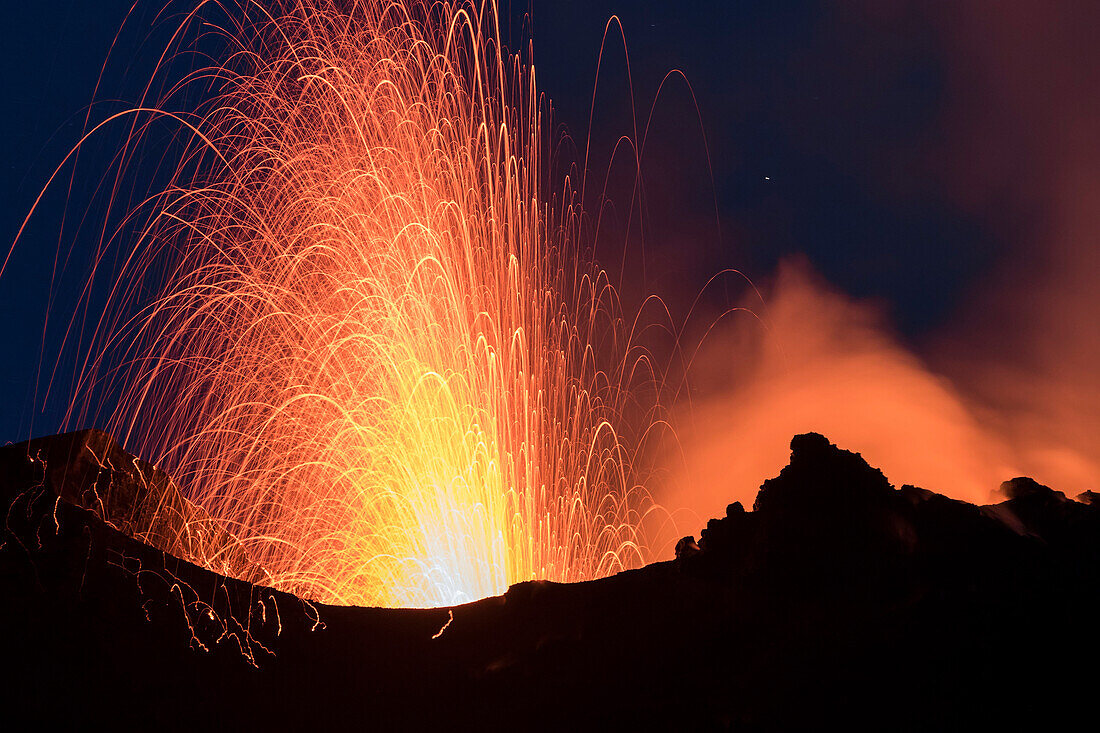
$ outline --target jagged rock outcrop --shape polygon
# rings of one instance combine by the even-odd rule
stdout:
[[[813,585],[840,581],[890,584],[927,582],[929,573],[939,573],[937,583],[971,572],[980,573],[1014,562],[1018,554],[1048,558],[1060,553],[1068,553],[1064,559],[1089,564],[1100,560],[1100,506],[1088,501],[1076,501],[1029,478],[1016,478],[1002,483],[1003,503],[978,507],[907,484],[896,490],[879,470],[868,465],[859,454],[837,448],[818,433],[794,436],[790,463],[778,476],[763,483],[750,513],[737,502],[728,506],[725,518],[710,520],[701,534],[699,555],[683,559],[685,570],[741,583],[756,578],[775,585],[780,579]]]

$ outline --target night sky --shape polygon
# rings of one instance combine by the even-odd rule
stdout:
[[[1036,253],[1050,252],[1061,160],[1082,159],[1081,175],[1092,181],[1091,154],[1074,155],[1074,144],[1090,146],[1094,101],[1085,98],[1100,67],[1091,45],[1098,13],[1090,3],[750,2],[558,0],[532,3],[535,64],[541,89],[553,99],[555,130],[569,136],[559,149],[560,159],[582,159],[601,39],[609,16],[617,13],[625,30],[638,126],[653,112],[642,161],[641,240],[624,234],[633,170],[626,154],[608,163],[616,137],[633,133],[630,87],[617,28],[609,35],[596,95],[586,206],[599,209],[598,192],[609,170],[607,218],[595,254],[610,271],[623,270],[626,300],[655,291],[680,319],[712,274],[735,267],[766,288],[780,262],[799,252],[826,282],[853,299],[875,303],[898,339],[930,362],[958,362],[958,350],[941,347],[952,340],[982,341],[984,319],[1012,319],[989,293],[1007,288],[1031,293],[1027,273],[1062,267]],[[3,27],[8,100],[0,134],[6,147],[0,234],[9,243],[44,181],[79,135],[99,68],[129,1],[26,3],[8,9]],[[0,366],[0,441],[56,431],[64,393],[32,406],[45,312],[65,195],[48,195],[0,282],[5,358]],[[136,37],[125,37],[115,59],[138,59],[130,66],[116,62],[107,81],[112,94],[137,96],[149,54]],[[743,291],[726,284],[705,292],[702,311],[713,314],[743,298]],[[527,3],[512,2],[503,22],[508,39],[521,39],[528,24]],[[113,153],[108,139],[83,157],[86,172]],[[682,71],[694,93],[674,74],[654,104],[654,93],[669,70]],[[54,290],[58,311],[71,296],[64,278]],[[78,246],[68,266],[77,275],[88,267]],[[1008,348],[998,338],[982,358]],[[1078,337],[1091,340],[1095,329],[1088,327]]]
[[[537,69],[566,127],[581,132],[586,128],[597,55],[606,17],[618,13],[626,33],[638,117],[645,123],[658,85],[669,70],[681,70],[692,88],[702,119],[702,131],[684,79],[670,79],[656,104],[643,167],[649,197],[645,204],[653,256],[682,269],[649,286],[664,294],[685,277],[700,284],[720,268],[737,267],[756,277],[773,270],[778,260],[792,252],[804,252],[828,280],[854,296],[887,299],[902,330],[916,336],[944,320],[968,282],[991,264],[1000,245],[979,219],[956,206],[919,156],[944,135],[944,116],[953,104],[948,55],[931,19],[913,9],[809,2],[661,2],[548,3],[534,14]],[[595,147],[607,150],[615,135],[630,131],[630,103],[621,41],[612,28],[596,101]],[[703,134],[713,163],[714,187],[710,185]],[[606,154],[589,167],[604,171]],[[717,198],[721,239],[714,219]]]

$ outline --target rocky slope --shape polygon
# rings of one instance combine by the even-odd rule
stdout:
[[[694,538],[681,541],[677,559],[581,585],[522,583],[501,596],[450,609],[390,610],[321,606],[201,569],[151,545],[194,552],[173,516],[203,524],[163,476],[150,482],[150,467],[127,456],[100,433],[91,440],[70,435],[0,449],[0,506],[8,507],[0,548],[0,664],[11,679],[0,688],[5,719],[20,724],[166,728],[293,729],[345,726],[400,729],[445,728],[708,730],[876,729],[941,730],[1039,725],[1048,730],[1092,714],[1099,644],[1093,630],[1100,604],[1100,509],[1089,494],[1074,500],[1024,478],[1006,482],[1003,503],[980,508],[907,485],[897,490],[860,458],[813,434],[794,438],[790,465],[762,486],[752,511],[735,504]]]
[[[37,492],[66,501],[89,511],[112,528],[176,557],[239,579],[262,584],[265,578],[263,570],[250,561],[242,544],[208,515],[206,511],[187,500],[168,475],[154,466],[125,452],[111,436],[99,430],[85,430],[0,447],[0,486],[10,494],[26,493],[25,501]]]

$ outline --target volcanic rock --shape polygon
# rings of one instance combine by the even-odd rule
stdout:
[[[585,584],[520,583],[504,595],[448,609],[394,610],[326,606],[208,572],[134,538],[147,537],[188,552],[180,527],[205,521],[173,488],[100,434],[62,436],[0,450],[0,497],[9,506],[0,546],[0,665],[13,679],[0,688],[5,721],[14,728],[111,723],[114,727],[292,729],[338,727],[578,730],[853,730],[1064,729],[1092,715],[1091,685],[1100,643],[1092,630],[1100,607],[1100,505],[1076,500],[1024,478],[1003,485],[1006,501],[981,508],[908,485],[897,489],[858,455],[838,448],[818,434],[794,437],[790,465],[762,486],[751,513],[735,502],[693,538],[681,542],[676,559]]]
[[[110,435],[95,429],[81,431],[0,447],[0,485],[10,491],[17,487],[28,492],[45,492],[89,511],[108,525],[133,538],[180,559],[205,567],[218,569],[222,574],[256,583],[263,583],[266,575],[250,559],[239,541],[211,518],[205,510],[186,499],[169,476],[154,466],[125,452]]]

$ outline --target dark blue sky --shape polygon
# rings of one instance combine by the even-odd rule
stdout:
[[[15,4],[7,8],[1,32],[5,66],[6,106],[0,121],[0,138],[5,146],[0,204],[0,233],[5,253],[43,185],[71,147],[79,140],[97,76],[130,3],[69,1]],[[3,352],[0,375],[0,442],[13,441],[56,430],[62,401],[54,401],[44,413],[35,408],[33,397],[42,343],[43,326],[58,246],[57,223],[64,212],[65,192],[63,185],[44,199],[40,211],[14,253],[0,283],[0,305]],[[78,251],[74,268],[82,270],[86,267]]]
[[[945,31],[952,18],[905,3],[746,2],[540,0],[533,5],[535,58],[542,89],[554,99],[556,121],[580,141],[586,136],[599,45],[607,18],[617,12],[626,30],[637,115],[644,124],[657,86],[670,68],[683,71],[693,87],[713,169],[713,186],[695,106],[682,81],[673,79],[657,101],[643,161],[645,248],[644,269],[630,245],[626,292],[656,291],[681,311],[714,272],[730,266],[765,280],[783,256],[803,252],[828,281],[851,295],[883,301],[904,337],[918,342],[950,319],[972,283],[1014,246],[1012,231],[1026,225],[1027,207],[1014,207],[1012,227],[959,194],[952,184],[953,166],[929,163],[975,134],[966,121],[967,97],[982,80],[967,79]],[[6,148],[0,215],[0,237],[8,244],[48,175],[79,136],[96,76],[129,2],[68,0],[9,7],[2,30],[8,100],[0,134]],[[32,404],[42,333],[65,198],[63,188],[47,197],[0,283],[4,357],[0,370],[0,442],[55,430],[65,395],[36,408]],[[590,176],[602,183],[614,137],[631,131],[631,106],[621,42],[613,35],[606,51],[597,96]],[[132,63],[114,65],[107,88],[125,99],[135,97],[148,71],[149,50],[136,33],[126,37],[115,57]],[[61,313],[88,261],[79,246],[53,295]],[[614,215],[597,252],[604,264],[614,271],[623,258]],[[611,197],[617,206],[628,203],[632,166],[621,161],[611,168]],[[109,138],[84,156],[85,172],[111,159]],[[1024,144],[997,151],[1025,172],[1032,153]],[[521,37],[527,3],[514,1],[508,17],[513,38]],[[725,291],[711,296],[719,300],[737,297]]]

